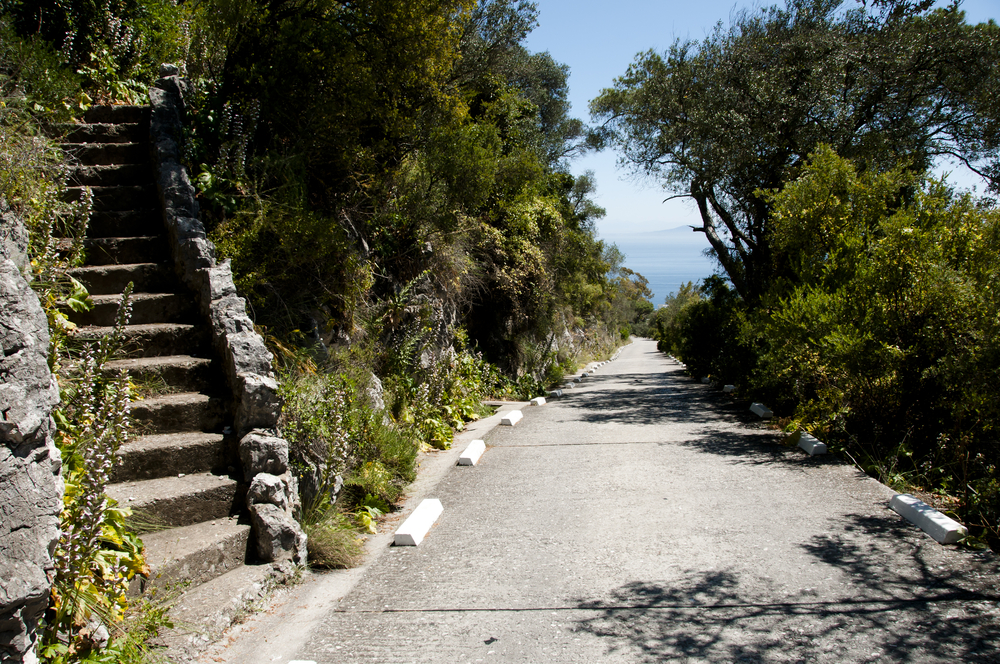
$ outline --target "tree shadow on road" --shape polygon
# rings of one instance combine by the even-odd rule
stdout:
[[[832,589],[789,588],[732,570],[689,571],[675,584],[633,582],[620,587],[604,600],[579,601],[578,608],[598,612],[578,622],[578,629],[603,638],[610,656],[619,654],[632,661],[649,662],[684,660],[716,662],[859,662],[863,661],[924,662],[996,662],[1000,651],[1000,617],[996,563],[992,557],[941,548],[894,517],[849,516],[833,528],[836,534],[813,537],[801,546],[804,552],[844,582]],[[967,556],[968,565],[938,565],[941,557]]]
[[[749,411],[745,402],[734,400],[708,386],[669,374],[622,374],[611,377],[596,377],[582,390],[563,402],[563,406],[574,411],[574,418],[587,423],[662,426],[683,423],[691,428],[692,437],[680,442],[673,441],[662,444],[687,446],[711,454],[729,457],[741,463],[758,464],[785,464],[795,469],[804,469],[812,466],[843,463],[833,456],[810,457],[797,448],[783,445],[784,435],[772,429]]]
[[[705,385],[667,374],[621,374],[613,376],[594,376],[581,385],[579,390],[570,393],[571,397],[560,403],[576,411],[581,421],[595,423],[618,422],[628,424],[666,424],[680,421],[691,422],[716,422],[723,418],[733,418],[745,424],[760,423],[756,418],[741,411],[742,402],[735,402],[727,396]]]

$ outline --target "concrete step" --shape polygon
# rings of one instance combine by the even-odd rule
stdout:
[[[187,526],[159,531],[142,535],[142,539],[146,552],[146,559],[151,571],[150,579],[141,579],[132,590],[137,594],[154,586],[159,587],[185,582],[195,586],[205,583],[246,563],[247,548],[250,532],[250,524],[240,524],[235,517],[198,523]]]
[[[130,325],[125,328],[125,351],[129,357],[155,357],[190,353],[199,354],[208,349],[208,331],[206,327],[180,323],[165,323],[161,324]],[[75,337],[85,340],[95,340],[112,332],[112,327],[87,326],[79,328],[73,333]]]
[[[105,106],[94,105],[90,107],[85,113],[83,118],[86,123],[93,124],[97,123],[104,124],[144,124],[149,122],[150,106],[127,106],[123,105]]]
[[[195,323],[198,319],[198,307],[193,297],[187,294],[165,293],[151,293],[135,292],[130,299],[132,308],[131,323],[138,324],[165,323],[169,322],[182,323]],[[67,313],[71,321],[78,325],[95,326],[113,326],[120,300],[120,294],[92,295],[93,306],[91,310],[82,312],[68,311]]]
[[[146,210],[93,211],[91,215],[87,230],[87,236],[91,238],[118,237],[131,237],[155,235],[161,235],[164,231],[163,223],[158,210],[145,209]]]
[[[162,237],[156,236],[141,236],[137,237],[89,237],[84,240],[86,265],[113,265],[158,262],[164,262],[169,258],[169,254],[166,240]],[[63,249],[63,245],[69,247],[69,240],[60,239],[57,248]]]
[[[225,476],[218,476],[208,473],[187,475],[111,484],[106,487],[106,494],[117,502],[119,506],[132,509],[135,518],[139,521],[166,527],[186,526],[215,519],[226,519],[239,511],[243,496],[238,496],[237,482]]]
[[[68,143],[140,143],[149,139],[149,130],[147,122],[137,122],[135,123],[96,123],[62,124],[57,125],[52,133],[52,137]]]
[[[157,203],[157,195],[156,188],[153,184],[130,185],[94,186],[89,188],[93,194],[93,209],[101,211],[123,211],[143,209],[154,210]],[[80,199],[85,189],[84,187],[67,187],[63,194],[63,200],[67,202],[74,202]]]
[[[220,431],[224,425],[224,404],[222,399],[204,394],[185,392],[186,393],[167,394],[143,399],[132,404],[131,415],[138,430],[148,435],[197,431]]]
[[[150,149],[148,143],[63,143],[62,148],[75,163],[86,166],[103,165],[139,164],[145,164],[149,162],[150,157],[149,153]]]
[[[153,185],[153,177],[152,170],[149,164],[125,164],[123,165],[99,166],[79,166],[71,169],[69,173],[68,184],[72,186],[85,186],[98,187],[132,185]]]
[[[114,372],[124,369],[135,383],[155,387],[157,383],[169,388],[173,391],[192,392],[204,392],[213,386],[213,378],[221,380],[221,376],[215,376],[211,359],[180,355],[117,360],[109,362],[105,365],[107,371]]]
[[[71,269],[69,274],[85,285],[92,296],[99,295],[120,294],[130,282],[134,284],[134,291],[141,293],[168,293],[177,289],[178,281],[169,263],[136,263],[134,264],[91,266]]]
[[[230,466],[235,465],[236,454],[235,445],[230,444],[221,433],[188,432],[142,436],[129,442],[118,451],[122,462],[113,471],[113,482],[135,481],[213,471],[231,473]]]
[[[265,565],[243,565],[212,580],[189,590],[172,607],[169,615],[174,625],[173,629],[162,631],[153,643],[165,647],[164,657],[171,662],[191,662],[196,660],[205,646],[219,639],[226,630],[246,615],[250,606],[263,600],[271,594],[276,587],[291,580],[294,572],[291,566]]]

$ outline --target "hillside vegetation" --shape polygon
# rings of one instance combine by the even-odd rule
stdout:
[[[127,434],[128,421],[114,421],[114,440],[87,446],[81,433],[102,428],[88,408],[77,407],[80,393],[113,407],[135,397],[135,386],[103,381],[99,367],[114,354],[102,345],[97,369],[74,375],[90,356],[76,341],[65,311],[91,307],[86,291],[67,271],[83,261],[80,241],[67,255],[53,237],[83,238],[91,199],[72,205],[63,202],[67,175],[57,138],[93,104],[144,104],[163,63],[176,64],[187,82],[184,157],[201,206],[201,218],[222,259],[228,259],[248,309],[275,355],[285,406],[281,428],[299,476],[303,502],[299,516],[310,537],[310,557],[317,566],[346,566],[358,562],[360,532],[373,531],[413,478],[420,448],[448,448],[457,429],[489,412],[484,399],[533,397],[581,362],[611,352],[651,308],[644,279],[622,267],[622,254],[596,237],[595,223],[605,212],[593,203],[594,177],[570,175],[568,162],[585,148],[586,125],[568,115],[566,66],[521,46],[538,15],[533,2],[450,0],[283,1],[17,0],[0,4],[0,195],[30,228],[33,282],[51,318],[53,368],[60,371],[63,399],[57,438],[69,476],[56,583],[40,654],[49,661],[137,661],[144,657],[142,641],[164,621],[162,610],[131,601],[119,591],[144,566],[140,542],[128,528],[129,510],[117,508],[103,495],[106,471]],[[110,643],[96,637],[95,623],[111,628]],[[91,533],[84,551],[74,533]],[[105,560],[122,558],[128,565],[108,567]]]

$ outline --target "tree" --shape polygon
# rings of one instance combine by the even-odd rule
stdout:
[[[823,143],[865,168],[885,169],[903,160],[922,172],[939,156],[957,157],[985,176],[995,172],[1000,136],[984,115],[988,99],[997,97],[1000,38],[996,24],[967,25],[957,4],[931,11],[929,1],[883,0],[869,8],[843,10],[841,0],[790,0],[787,7],[740,13],[728,30],[720,24],[704,42],[677,41],[663,56],[652,51],[641,53],[623,76],[591,102],[591,113],[602,125],[592,134],[595,145],[616,145],[636,172],[661,179],[665,188],[697,202],[705,235],[738,294],[748,302],[761,298],[775,272],[769,234],[770,205],[765,193],[796,177],[810,152]]]
[[[655,329],[655,334],[658,341],[658,349],[665,352],[677,352],[681,339],[681,314],[687,306],[702,299],[701,288],[689,281],[681,285],[679,289],[667,295],[662,306],[656,310],[651,324]]]

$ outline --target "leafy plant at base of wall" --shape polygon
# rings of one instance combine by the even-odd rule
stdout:
[[[391,511],[391,506],[385,501],[375,495],[369,494],[357,505],[355,519],[356,523],[365,531],[371,534],[377,534],[377,519]]]
[[[148,575],[141,539],[128,528],[129,509],[120,508],[104,493],[114,468],[120,461],[117,452],[130,436],[130,402],[132,395],[127,374],[122,371],[110,377],[105,371],[106,364],[119,355],[124,337],[124,328],[130,318],[132,285],[127,286],[122,296],[112,333],[95,343],[86,344],[75,361],[68,362],[63,375],[62,408],[54,414],[58,429],[56,439],[63,457],[64,507],[60,519],[62,532],[54,554],[56,574],[52,589],[52,600],[44,622],[41,653],[50,662],[97,661],[117,661],[117,647],[126,643],[125,620],[129,605],[127,590],[135,574]]]
[[[303,494],[302,522],[318,519],[332,507],[340,479],[362,496],[373,493],[389,503],[397,498],[403,486],[414,478],[417,445],[409,431],[400,428],[389,421],[384,412],[373,407],[367,389],[367,381],[342,372],[332,374],[298,375],[285,374],[280,389],[285,401],[280,430],[290,445],[290,454],[300,478],[300,490]]]

